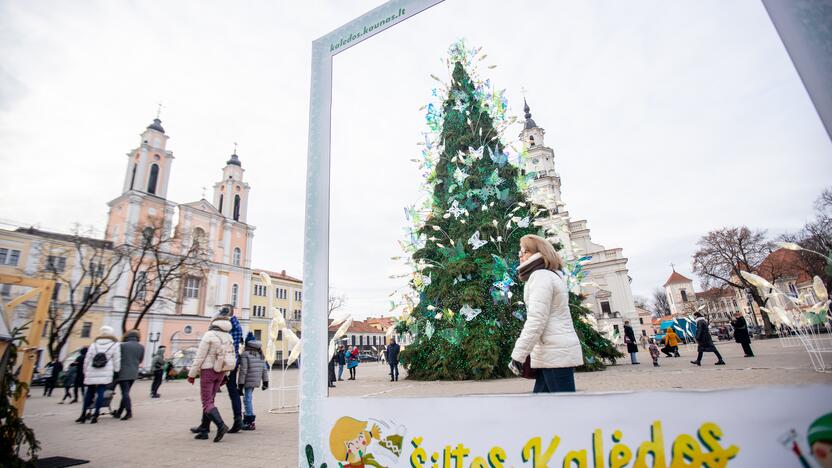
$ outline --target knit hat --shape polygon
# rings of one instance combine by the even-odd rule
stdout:
[[[257,339],[252,331],[249,331],[245,338],[245,343],[249,343],[247,342]]]
[[[100,328],[100,334],[102,335],[109,336],[113,336],[114,332],[113,328],[109,326],[105,325]]]
[[[814,421],[809,427],[808,432],[808,442],[810,447],[816,442],[821,441],[828,442],[832,442],[832,413],[828,413]]]

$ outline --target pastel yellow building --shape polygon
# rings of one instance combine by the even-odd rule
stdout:
[[[266,270],[255,269],[252,274],[250,329],[258,340],[264,341],[267,337],[267,328],[271,318],[270,312],[272,308],[286,319],[288,327],[300,337],[300,324],[302,312],[302,280],[288,275],[284,269],[279,273]],[[281,332],[276,343],[277,355],[277,361],[281,360],[289,350],[285,349]],[[264,284],[260,276],[261,272],[267,274],[271,280],[271,286]]]

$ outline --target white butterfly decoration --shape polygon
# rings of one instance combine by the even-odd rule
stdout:
[[[527,216],[520,220],[517,224],[519,228],[525,228],[529,227],[530,223],[530,218]]]
[[[466,321],[471,321],[483,311],[479,308],[474,309],[468,304],[464,304],[462,308],[460,309],[460,313],[465,317]]]
[[[477,231],[468,239],[468,244],[472,246],[474,250],[476,250],[483,246],[488,242],[480,239],[480,233],[481,232]]]
[[[472,160],[479,160],[483,157],[484,147],[480,147],[476,149],[472,148],[469,147],[469,154]]]
[[[461,170],[462,169],[457,168],[454,173],[453,176],[457,183],[457,184],[462,185],[464,182],[469,176],[469,175]]]
[[[454,200],[448,210],[447,215],[453,215],[456,220],[460,216],[469,214],[468,210],[463,207],[460,207],[458,200]]]

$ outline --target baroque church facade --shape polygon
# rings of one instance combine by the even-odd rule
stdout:
[[[586,256],[591,258],[582,265],[588,275],[575,292],[586,295],[584,303],[591,309],[598,323],[598,329],[612,338],[617,334],[623,337],[624,320],[629,320],[637,335],[650,334],[650,323],[641,324],[635,306],[625,257],[621,248],[608,248],[592,241],[587,221],[582,219],[572,220],[563,200],[561,178],[556,169],[554,150],[544,144],[545,130],[537,125],[532,118],[529,107],[526,103],[524,107],[525,117],[524,127],[519,136],[527,155],[522,169],[535,176],[529,186],[527,194],[532,201],[546,207],[551,215],[541,224],[550,240],[562,246],[560,253],[565,260],[576,260]]]

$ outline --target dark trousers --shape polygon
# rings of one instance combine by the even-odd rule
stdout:
[[[73,402],[77,402],[78,401],[78,397],[79,389],[80,389],[82,399],[84,398],[85,394],[85,388],[83,384],[84,383],[78,383],[77,380],[75,384],[73,387],[73,394],[74,392]]]
[[[163,370],[156,370],[153,374],[153,380],[151,388],[151,396],[156,395],[162,383],[163,379]]]
[[[749,343],[742,342],[741,345],[745,355],[748,356],[754,356],[754,354]]]
[[[357,365],[356,367],[348,368],[350,377],[351,380],[355,380],[356,375],[356,371]]]
[[[118,383],[122,396],[121,402],[118,411],[126,410],[128,413],[132,413],[132,407],[130,395],[130,391],[133,384],[135,380],[127,380],[123,381],[119,381]]]
[[[72,398],[71,391],[72,386],[70,385],[65,385],[64,388],[65,392],[63,397],[61,401],[62,402],[68,399]]]
[[[238,371],[239,365],[235,369],[228,374],[226,388],[230,398],[234,417],[234,421],[242,421],[242,411],[241,396],[238,389],[237,380]]]
[[[104,393],[106,389],[106,385],[103,384],[99,385],[87,385],[82,410],[82,415],[87,410],[93,408],[93,398],[95,398],[95,402],[94,406],[96,415],[99,411],[100,407],[104,405]]]
[[[665,354],[668,357],[674,356],[679,357],[678,346],[670,346],[668,345],[662,348],[661,347],[661,352]]]
[[[716,348],[714,348],[713,352],[716,356],[719,362],[723,361],[723,359],[719,352]],[[703,351],[698,351],[698,355],[696,361],[697,362],[701,362],[702,356],[703,358]]]
[[[390,368],[390,372],[391,380],[393,380],[397,381],[399,376],[398,362],[390,362],[389,364]]]
[[[45,381],[44,391],[43,395],[46,396],[51,396],[52,392],[55,387],[56,383],[56,379],[54,378],[50,378]]]
[[[533,391],[533,393],[575,392],[574,368],[556,368],[536,369],[537,375]]]

